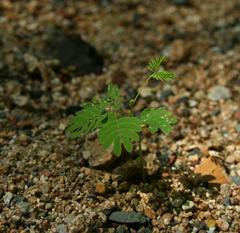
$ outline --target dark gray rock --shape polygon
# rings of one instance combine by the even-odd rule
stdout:
[[[32,210],[32,209],[29,203],[24,201],[21,201],[15,204],[19,207],[19,208],[21,212],[21,213],[26,214],[30,213]]]
[[[172,3],[178,6],[185,6],[189,4],[189,0],[170,0]]]
[[[224,206],[228,206],[232,203],[230,203],[230,199],[227,195],[225,198],[224,196],[223,203]]]
[[[240,176],[232,176],[231,178],[234,183],[238,185],[240,185]]]
[[[119,211],[115,211],[109,216],[109,220],[120,223],[133,223],[144,224],[148,219],[148,218],[139,213],[135,212],[129,212]]]
[[[240,123],[239,123],[238,124],[237,123],[235,127],[237,131],[239,134],[240,132]]]

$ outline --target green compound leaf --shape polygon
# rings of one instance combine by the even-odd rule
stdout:
[[[140,118],[141,119],[143,124],[145,124],[149,126],[149,130],[151,133],[155,133],[159,128],[163,133],[167,134],[171,132],[172,130],[172,125],[176,123],[177,121],[177,119],[173,116],[171,112],[168,111],[163,107],[159,108],[151,109],[146,109],[141,113]]]
[[[106,149],[113,145],[113,151],[116,156],[120,156],[121,152],[121,145],[123,144],[126,149],[129,153],[132,151],[132,143],[139,140],[139,134],[138,134],[141,130],[141,122],[138,118],[134,117],[122,117],[118,119],[116,114],[114,113],[110,113],[109,112],[107,121],[100,130],[99,133],[99,138],[100,142],[103,146],[104,149]]]
[[[103,125],[103,121],[107,116],[107,111],[113,111],[117,110],[121,108],[122,102],[122,98],[119,91],[118,87],[114,85],[110,84],[109,86],[108,84],[108,89],[106,95],[101,98],[96,98],[96,97],[89,103],[85,103],[83,106],[84,110],[77,112],[75,116],[71,119],[68,127],[65,131],[69,134],[70,138],[77,138],[94,131],[95,130]]]
[[[162,56],[155,58],[150,61],[148,65],[148,70],[154,73],[154,72],[158,71],[161,65],[165,60],[166,59],[165,56]]]
[[[97,106],[86,105],[84,109],[81,111],[77,112],[75,116],[70,120],[70,123],[66,131],[69,134],[70,138],[77,138],[82,136],[93,131],[98,128],[102,126],[102,121],[106,118],[107,114],[102,112],[102,109],[97,107]]]
[[[176,78],[175,74],[171,72],[162,70],[163,71],[159,71],[155,73],[151,74],[151,76],[149,76],[157,80],[164,81],[168,81],[172,80]]]

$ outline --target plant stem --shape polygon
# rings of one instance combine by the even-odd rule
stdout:
[[[142,172],[141,170],[142,174],[142,181],[145,182],[145,177],[146,179],[145,175],[145,171],[144,167],[145,163],[143,156],[141,144],[141,135],[140,133],[139,142],[138,140],[139,148],[139,156],[141,164],[141,166]]]
[[[139,97],[144,86],[148,84],[148,82],[151,78],[151,76],[150,76],[146,79],[145,80],[142,85],[139,89],[136,95],[133,99],[131,99],[129,104],[131,108],[134,104],[135,104],[138,98]]]
[[[148,84],[148,82],[151,78],[151,76],[147,77],[149,78],[146,78],[141,86],[138,90],[137,94],[136,95],[133,99],[130,100],[129,105],[131,110],[131,114],[133,114],[133,106],[136,102],[141,93],[142,90],[144,86]],[[145,175],[145,171],[144,167],[145,163],[143,156],[141,144],[141,134],[140,132],[138,144],[139,146],[139,157],[141,165],[142,173],[141,171],[142,175],[142,180],[144,183],[146,178]]]

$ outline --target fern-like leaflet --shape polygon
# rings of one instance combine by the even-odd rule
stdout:
[[[132,143],[139,140],[139,134],[138,134],[141,130],[141,122],[138,118],[134,117],[122,117],[118,119],[116,114],[114,113],[109,113],[107,122],[102,127],[99,132],[99,138],[100,142],[103,146],[104,149],[106,149],[113,145],[113,151],[116,156],[120,156],[121,152],[121,146],[123,145],[128,152],[132,152]]]
[[[162,70],[163,71],[159,71],[152,74],[151,75],[150,77],[155,79],[157,80],[164,81],[168,81],[172,80],[176,78],[175,74],[171,72]]]
[[[146,109],[141,113],[140,118],[141,119],[143,124],[148,125],[148,128],[151,133],[155,133],[159,128],[163,133],[169,134],[172,130],[172,125],[176,123],[177,121],[175,117],[173,116],[171,112],[167,111],[164,107],[162,107],[158,108]]]
[[[107,107],[113,110],[117,110],[121,108],[122,104],[122,98],[120,94],[118,86],[111,84],[109,84],[108,87],[106,96],[103,98],[103,102],[104,100],[106,104],[105,108]]]
[[[161,64],[165,61],[165,56],[161,56],[156,58],[155,58],[150,61],[148,65],[148,70],[153,73],[157,72],[160,68]]]
[[[160,70],[162,63],[166,60],[164,55],[159,57],[155,58],[150,61],[148,65],[148,70],[151,72],[150,77],[151,78],[153,78],[157,80],[164,81],[168,81],[172,80],[176,78],[175,74],[171,72],[163,70]]]

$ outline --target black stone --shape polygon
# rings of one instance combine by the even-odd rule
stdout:
[[[99,74],[102,72],[103,66],[103,59],[102,57],[93,46],[86,42],[78,35],[74,34],[68,35],[61,32],[53,32],[47,40],[45,53],[48,58],[57,59],[61,62],[61,66],[65,68],[74,67],[75,71],[77,75],[83,75],[92,73]]]
[[[29,94],[30,94],[31,99],[36,99],[34,100],[41,98],[41,96],[45,93],[41,90],[36,89],[34,90],[35,89],[31,90]]]

